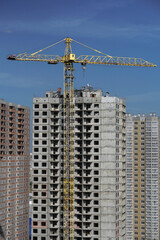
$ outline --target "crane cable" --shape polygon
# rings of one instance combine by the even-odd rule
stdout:
[[[53,44],[42,49],[36,52],[31,54],[32,56],[47,49],[55,45],[60,43],[61,42],[67,40],[65,39],[62,40]]]
[[[113,57],[107,54],[101,52],[86,45],[74,40],[75,39],[70,39],[73,41],[79,44],[92,50],[99,53],[107,56],[111,58],[113,58]]]
[[[73,41],[80,45],[81,45],[92,50],[96,52],[107,56],[108,57],[113,58],[113,57],[107,54],[103,53],[100,51],[92,48],[88,46],[77,41],[73,39],[70,39]],[[49,48],[62,42],[66,40],[66,38],[57,42],[42,49],[36,52],[31,54],[33,56],[36,54],[41,52]]]

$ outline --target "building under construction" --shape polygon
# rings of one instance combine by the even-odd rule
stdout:
[[[12,54],[7,57],[8,60],[45,62],[54,65],[62,62],[64,66],[64,80],[63,97],[59,91],[46,93],[46,98],[34,98],[34,137],[33,141],[34,171],[33,179],[34,183],[33,232],[33,239],[63,239],[67,240],[82,239],[117,239],[124,239],[125,213],[124,206],[125,196],[124,192],[125,186],[125,175],[123,169],[125,169],[125,163],[124,159],[125,155],[125,108],[124,101],[117,98],[110,98],[108,95],[104,97],[101,91],[96,91],[89,86],[79,91],[74,91],[74,63],[82,64],[83,71],[88,64],[151,67],[157,66],[141,58],[119,57],[114,57],[67,37],[60,41],[30,54],[25,52],[17,55]],[[77,57],[72,51],[71,42],[77,43],[101,55],[81,55]],[[42,52],[62,42],[66,43],[64,56],[40,54]],[[40,213],[43,208],[43,214]]]
[[[160,223],[159,219],[160,213],[160,186],[159,182],[160,160],[160,117],[157,117],[155,113],[152,113],[148,116],[144,114],[140,116],[140,114],[132,116],[131,114],[127,114],[126,121],[126,239],[129,240],[135,239],[148,240],[154,239],[155,240],[160,240]]]
[[[34,98],[33,103],[33,201],[32,224],[32,240],[66,240],[68,236],[64,236],[65,227],[69,228],[72,235],[69,239],[80,240],[125,240],[125,137],[125,100],[114,97],[110,97],[108,92],[103,96],[102,90],[95,90],[89,85],[79,90],[74,90],[73,106],[73,124],[70,130],[73,137],[74,144],[73,155],[74,160],[73,169],[73,184],[69,184],[69,189],[73,202],[70,201],[72,214],[71,213],[67,224],[66,221],[66,209],[64,209],[64,203],[66,196],[64,193],[64,180],[64,134],[65,130],[64,123],[64,107],[63,96],[60,89],[57,91],[46,92],[46,96],[42,98]],[[68,226],[64,226],[64,218],[67,225]]]

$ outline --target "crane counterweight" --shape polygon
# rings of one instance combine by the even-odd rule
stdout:
[[[9,55],[7,58],[7,60],[16,60],[16,55]]]

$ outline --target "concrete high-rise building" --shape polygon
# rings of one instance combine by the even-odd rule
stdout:
[[[150,114],[150,116],[142,115],[133,116],[128,113],[126,121],[126,239],[129,240],[135,239],[136,240],[159,240],[160,237],[159,230],[160,196],[159,172],[160,160],[159,148],[160,146],[160,118],[154,114]]]
[[[92,87],[88,86],[74,92],[74,188],[74,224],[75,222],[74,236],[74,240],[125,240],[125,140],[126,136],[125,119],[125,101],[116,97],[110,97],[108,93],[103,97],[101,90],[94,90]],[[33,149],[32,153],[33,169],[33,198],[32,229],[32,240],[63,240],[63,97],[60,90],[53,92],[46,92],[45,98],[34,98],[33,103]]]
[[[0,239],[11,240],[18,240],[22,239],[27,240],[28,238],[28,213],[29,209],[28,205],[29,195],[29,165],[30,143],[30,109],[24,106],[6,102],[6,101],[0,99]]]

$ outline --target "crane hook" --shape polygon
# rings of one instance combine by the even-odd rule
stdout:
[[[83,71],[83,79],[85,75],[86,64],[87,66],[87,61],[85,59],[85,61],[81,63]]]
[[[81,63],[83,71],[84,70],[86,69],[87,62],[85,59],[84,62]]]

